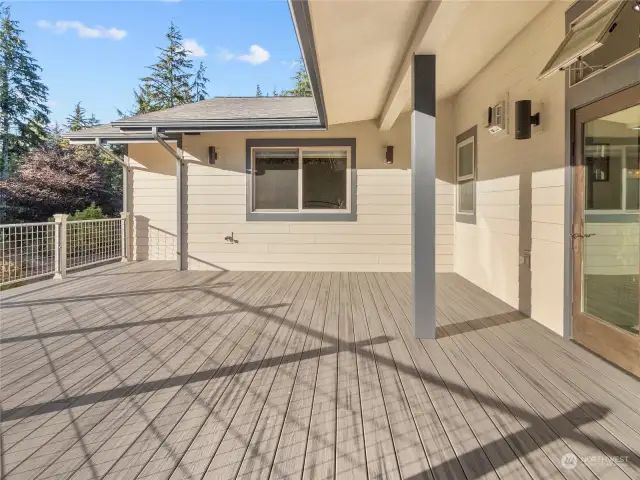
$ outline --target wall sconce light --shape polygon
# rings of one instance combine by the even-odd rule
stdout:
[[[636,0],[635,4],[633,6],[633,10],[636,12],[640,12],[640,0]]]
[[[215,146],[209,146],[208,149],[208,163],[211,165],[215,164],[216,161],[218,157],[218,154]]]
[[[515,103],[515,139],[518,140],[527,139],[531,138],[531,125],[540,126],[540,114],[539,112],[531,116],[532,103],[531,100],[521,100],[516,102]]]
[[[392,146],[386,146],[385,149],[385,160],[387,164],[393,164],[394,162],[394,147]]]

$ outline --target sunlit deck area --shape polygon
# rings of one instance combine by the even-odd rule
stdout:
[[[63,280],[39,282],[1,292],[2,304],[2,477],[9,479],[199,479],[266,478],[431,479],[640,479],[640,382],[538,324],[455,274],[437,274],[438,340],[415,340],[411,323],[411,275],[402,273],[176,272],[168,262],[112,264],[73,274]]]

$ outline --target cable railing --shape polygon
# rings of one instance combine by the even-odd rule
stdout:
[[[123,213],[120,218],[68,221],[66,215],[54,215],[54,222],[31,223],[0,225],[0,286],[46,277],[63,278],[67,271],[100,264],[119,259],[126,259],[128,246],[127,238],[129,216]]]

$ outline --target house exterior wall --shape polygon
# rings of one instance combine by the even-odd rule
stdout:
[[[132,252],[134,260],[175,260],[177,248],[177,220],[176,161],[158,144],[130,144],[128,148],[129,161],[132,168],[131,182],[133,225],[133,247]]]
[[[225,132],[183,136],[182,147],[185,163],[183,232],[189,269],[322,271],[411,271],[411,182],[410,159],[410,115],[403,115],[389,132],[380,132],[375,122],[369,121],[331,126],[327,131]],[[356,190],[357,220],[353,222],[296,222],[246,221],[246,140],[264,138],[356,138],[357,185]],[[132,145],[128,151],[135,169],[133,176],[133,213],[136,220],[135,251],[137,259],[176,259],[176,218],[175,161],[157,145]],[[438,143],[438,177],[436,211],[437,215],[436,262],[438,271],[453,271],[453,187],[451,183],[451,136],[453,111],[451,103],[442,105],[443,120],[437,133],[445,139]],[[394,165],[385,164],[385,145],[394,145]],[[208,146],[215,146],[219,155],[215,165],[208,165]],[[232,234],[239,243],[231,244],[224,238]]]
[[[455,271],[506,302],[514,308],[528,313],[535,319],[558,333],[563,333],[563,276],[565,152],[565,81],[563,75],[558,74],[539,82],[536,77],[564,37],[566,3],[554,2],[542,12],[462,90],[454,97],[455,136],[474,126],[478,126],[477,151],[476,224],[456,223],[454,247]],[[514,140],[514,101],[525,99],[533,100],[533,113],[540,110],[542,126],[534,128],[530,140]],[[509,133],[492,136],[484,126],[487,108],[509,96]],[[526,256],[528,249],[532,253],[529,261]]]

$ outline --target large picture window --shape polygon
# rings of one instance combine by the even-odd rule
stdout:
[[[250,161],[248,218],[255,220],[295,220],[299,219],[314,220],[351,220],[344,216],[352,213],[352,146],[276,146],[250,147]]]
[[[475,223],[476,203],[476,126],[457,137],[456,156],[457,201],[457,222]]]

